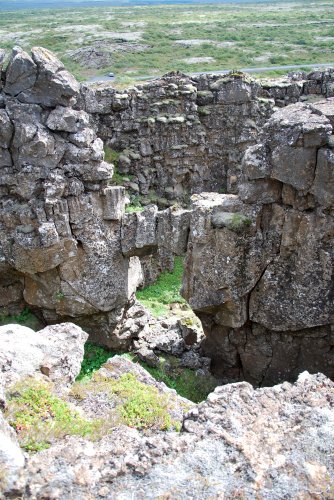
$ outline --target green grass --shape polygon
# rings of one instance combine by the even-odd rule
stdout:
[[[90,342],[86,342],[84,349],[84,356],[80,372],[76,379],[78,381],[86,378],[90,378],[94,372],[100,368],[110,357],[113,357],[116,353],[108,351],[102,347],[94,345]]]
[[[160,393],[157,388],[143,383],[137,380],[134,374],[130,373],[125,373],[116,379],[107,375],[96,372],[90,380],[86,379],[81,381],[78,381],[73,385],[70,393],[76,400],[81,401],[91,394],[107,394],[109,399],[113,402],[113,414],[108,416],[114,422],[118,424],[124,424],[139,429],[144,429],[153,428],[159,430],[168,430],[172,428],[179,430],[180,426],[180,421],[173,420],[171,416],[175,403],[175,396],[168,394]]]
[[[152,367],[143,362],[138,360],[135,355],[129,354],[128,357],[134,362],[138,362],[144,368],[157,380],[164,383],[170,388],[175,389],[179,395],[195,403],[198,403],[206,399],[209,393],[213,391],[217,384],[216,380],[212,377],[199,375],[193,370],[180,366],[180,359],[170,355],[160,356],[160,364],[156,367]]]
[[[19,324],[30,328],[36,331],[42,327],[40,320],[34,315],[28,307],[24,307],[21,313],[16,315],[0,315],[0,325],[15,324]]]
[[[132,353],[120,354],[135,363],[139,363],[144,368],[157,380],[163,382],[170,388],[175,389],[179,395],[196,403],[203,401],[216,385],[215,380],[210,377],[197,375],[195,371],[180,366],[180,359],[173,356],[164,355],[160,357],[160,362],[158,367],[151,367],[144,362],[138,359],[136,355]],[[75,381],[86,383],[93,377],[95,372],[110,358],[119,353],[107,351],[103,348],[87,342],[85,345],[85,352],[80,373]]]
[[[68,435],[77,435],[87,437],[91,437],[100,425],[98,421],[89,421],[83,418],[64,401],[53,394],[50,384],[32,379],[28,379],[18,383],[12,388],[7,401],[8,403],[5,414],[11,426],[16,430],[19,442],[21,447],[28,451],[40,451],[49,447],[56,439],[60,439]]]
[[[122,375],[119,379],[110,381],[112,393],[121,398],[122,402],[120,412],[125,424],[138,429],[155,428],[162,430],[168,430],[174,426],[170,415],[168,411],[169,403],[169,397],[164,394],[160,394],[156,388],[139,382],[132,373],[128,373]]]
[[[114,164],[115,168],[116,166],[117,168],[118,164],[120,153],[114,150],[108,146],[106,145],[104,145],[104,150],[105,158],[104,158],[106,162]]]
[[[250,67],[333,62],[334,38],[333,20],[334,16],[334,4],[326,0],[315,0],[311,2],[295,0],[290,2],[277,1],[260,5],[256,3],[238,4],[214,4],[168,5],[84,8],[52,10],[3,12],[0,21],[1,47],[11,49],[13,45],[19,45],[28,50],[35,45],[41,45],[53,51],[62,59],[66,66],[80,80],[99,74],[107,74],[110,70],[116,74],[116,83],[122,86],[132,84],[144,76],[156,77],[172,70],[180,70],[184,72],[193,72]],[[91,45],[98,40],[104,40],[116,49],[112,52],[110,65],[99,69],[90,68],[83,62],[75,62],[67,51]],[[118,33],[137,36],[137,41],[130,42],[148,46],[142,51],[125,50],[127,43],[119,45],[115,43]],[[186,60],[193,57],[211,57],[212,61],[190,63]],[[202,44],[186,45],[177,42],[192,39],[203,40]]]
[[[180,290],[182,282],[183,270],[183,257],[176,257],[174,263],[174,268],[172,272],[165,271],[160,275],[155,283],[141,290],[137,291],[136,296],[141,303],[150,310],[151,313],[156,317],[168,315],[170,313],[169,304],[176,303],[186,304],[185,299],[180,294]]]

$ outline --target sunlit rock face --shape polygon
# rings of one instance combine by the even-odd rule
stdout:
[[[333,333],[334,305],[333,273],[334,255],[333,251],[334,225],[333,215],[334,189],[331,111],[332,105],[330,100],[319,105],[296,104],[285,107],[273,114],[263,128],[257,145],[249,148],[243,159],[241,183],[238,196],[205,194],[196,197],[192,214],[183,289],[184,295],[202,320],[207,337],[203,346],[204,353],[213,357],[213,370],[228,380],[244,378],[255,384],[271,384],[281,380],[294,379],[305,367],[314,372],[320,371],[334,377],[333,351],[334,341]]]
[[[41,48],[33,48],[31,56],[15,47],[6,70],[1,97],[0,121],[1,127],[0,159],[1,171],[1,206],[0,210],[1,240],[1,306],[5,307],[25,301],[28,305],[38,308],[46,322],[57,322],[62,318],[75,319],[89,329],[99,329],[101,337],[109,334],[117,322],[114,311],[123,309],[142,278],[138,260],[124,257],[121,251],[120,235],[121,219],[124,209],[124,188],[109,185],[113,172],[113,165],[104,162],[103,144],[91,126],[89,116],[80,106],[80,86],[51,52]]]

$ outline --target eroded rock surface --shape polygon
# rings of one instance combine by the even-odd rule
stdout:
[[[0,387],[8,386],[22,378],[36,374],[43,374],[50,378],[55,384],[68,385],[74,382],[75,377],[79,374],[84,353],[84,345],[88,336],[82,329],[72,323],[66,323],[46,327],[42,330],[35,332],[29,328],[18,325],[8,325],[0,327],[0,371],[2,375],[0,382]]]
[[[141,272],[138,259],[130,259],[122,255],[120,237],[121,218],[124,211],[124,188],[108,185],[113,173],[113,165],[104,162],[103,144],[90,124],[90,117],[80,106],[79,85],[52,53],[40,48],[33,48],[31,57],[19,48],[15,48],[6,71],[0,111],[1,135],[1,195],[0,218],[1,235],[0,262],[4,269],[0,279],[2,293],[0,302],[3,312],[11,312],[11,304],[16,302],[18,311],[24,300],[31,307],[38,308],[47,323],[75,318],[88,329],[99,330],[102,337],[108,335],[116,324],[112,317],[115,310],[124,307],[141,280]],[[86,316],[95,318],[85,322]]]
[[[184,295],[202,320],[207,337],[203,351],[214,358],[213,367],[217,373],[230,379],[245,378],[253,383],[267,385],[276,381],[293,379],[305,368],[315,372],[321,370],[330,377],[334,377],[333,338],[334,303],[332,270],[334,262],[333,245],[333,203],[331,121],[326,115],[327,110],[331,113],[331,99],[316,106],[299,103],[282,108],[271,117],[263,128],[258,145],[248,148],[243,161],[243,182],[240,186],[239,195],[200,195],[194,200],[183,290]]]
[[[253,500],[260,496],[265,499],[288,497],[308,497],[331,498],[333,489],[333,464],[331,453],[333,448],[334,402],[334,384],[321,374],[311,376],[304,372],[295,385],[285,383],[274,387],[254,390],[248,383],[239,383],[217,388],[204,402],[192,408],[185,416],[181,433],[169,432],[155,432],[143,433],[125,426],[115,429],[113,433],[95,443],[79,438],[69,437],[49,449],[27,457],[27,463],[16,482],[17,492],[27,487],[31,496],[57,498],[73,494],[77,498],[108,498],[127,499],[130,495],[134,498],[156,498],[171,495],[184,500],[192,496],[205,499],[218,498],[224,493],[225,498],[245,497]]]
[[[201,357],[213,357],[212,369],[227,380],[245,379],[258,385],[296,378],[301,369],[320,370],[333,377],[333,160],[333,70],[297,75],[283,81],[260,84],[241,74],[199,76],[192,79],[181,73],[171,73],[144,86],[122,91],[104,85],[80,86],[49,51],[34,47],[31,56],[16,46],[2,75],[0,103],[0,313],[15,314],[27,305],[37,311],[46,324],[71,320],[88,331],[92,340],[111,349],[136,349],[154,365],[155,348],[182,352],[186,340],[169,330],[169,338],[154,325],[155,342],[145,329],[146,317],[132,296],[139,285],[153,282],[163,269],[172,269],[174,256],[187,254],[183,293],[202,321],[207,335]],[[147,206],[142,212],[125,214],[125,186],[115,185],[113,165],[104,161],[103,141],[119,152],[117,180],[122,183],[122,174],[130,175],[123,184]],[[189,196],[196,193],[189,208]]]

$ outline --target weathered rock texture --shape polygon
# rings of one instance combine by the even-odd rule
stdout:
[[[8,325],[0,327],[0,371],[2,375],[0,386],[8,386],[22,378],[41,373],[45,375],[56,384],[71,385],[80,371],[84,352],[84,344],[89,336],[82,329],[72,323],[65,323],[46,327],[42,330],[35,332],[29,328],[18,325]]]
[[[206,191],[237,193],[241,172],[241,161],[246,148],[256,143],[263,124],[276,108],[303,100],[334,96],[334,70],[320,72],[311,72],[298,81],[292,78],[274,82],[259,84],[238,73],[225,76],[203,75],[190,78],[180,73],[171,73],[146,85],[123,91],[115,90],[103,84],[83,88],[83,96],[87,112],[95,116],[100,136],[108,145],[120,152],[119,172],[133,176],[128,189],[135,194],[140,194],[149,201],[152,197],[158,200],[160,206],[178,201],[187,202],[191,194]]]
[[[182,432],[143,432],[124,426],[115,428],[112,433],[95,442],[71,436],[55,444],[46,450],[27,457],[24,468],[18,450],[16,458],[7,462],[12,468],[6,495],[42,498],[66,498],[72,495],[76,498],[152,499],[169,497],[181,499],[196,498],[233,498],[262,499],[299,498],[333,498],[334,472],[332,459],[334,414],[334,383],[319,374],[311,376],[303,372],[295,385],[285,383],[274,387],[254,390],[248,383],[230,384],[216,389],[204,402],[193,407],[184,417]],[[99,414],[101,408],[101,401],[93,398],[81,404],[89,406],[89,412]],[[145,383],[151,383],[147,374]]]
[[[183,293],[202,321],[207,336],[203,351],[213,358],[213,369],[228,380],[244,378],[252,383],[269,385],[279,380],[293,380],[305,367],[314,372],[321,371],[334,378],[334,338],[333,334],[334,306],[333,284],[334,240],[333,204],[334,200],[332,130],[331,119],[332,99],[315,105],[297,103],[277,111],[264,126],[257,145],[248,149],[243,160],[243,178],[238,195],[203,194],[195,198],[191,221]]]
[[[0,245],[1,281],[1,306],[8,309],[11,304],[24,302],[38,309],[46,322],[55,322],[63,318],[75,318],[90,331],[97,329],[106,337],[117,323],[117,316],[133,293],[141,279],[139,260],[122,256],[120,238],[121,218],[124,211],[124,188],[108,185],[113,173],[113,166],[103,161],[103,144],[91,127],[89,115],[78,106],[80,100],[79,85],[50,52],[40,48],[32,49],[32,57],[16,48],[6,71],[0,111],[1,135],[0,153],[1,187],[0,227],[2,236]]]
[[[304,368],[333,376],[333,219],[333,175],[334,71],[330,70],[306,74],[273,84],[259,84],[238,73],[223,77],[202,75],[192,79],[176,72],[142,87],[119,91],[104,85],[80,86],[51,53],[41,48],[33,48],[31,56],[16,47],[2,78],[0,90],[0,313],[16,313],[26,304],[37,311],[46,324],[70,320],[85,328],[93,340],[112,348],[125,349],[132,345],[145,350],[141,342],[145,318],[132,297],[140,283],[149,283],[165,268],[172,268],[174,255],[188,254],[183,292],[203,322],[207,336],[202,353],[213,357],[213,369],[228,380],[245,379],[255,384],[266,384],[285,379],[293,379]],[[160,211],[151,204],[141,213],[124,214],[126,194],[124,186],[112,185],[113,166],[105,162],[102,140],[121,153],[118,168],[120,173],[133,175],[124,183],[147,204],[154,199],[170,208]],[[188,202],[192,193],[198,193],[191,209],[177,206],[174,201]],[[199,194],[204,191],[216,191],[212,194]],[[314,102],[307,105],[297,101]]]

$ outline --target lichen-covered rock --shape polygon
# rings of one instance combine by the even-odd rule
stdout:
[[[183,500],[193,497],[206,499],[220,498],[222,490],[227,498],[242,496],[254,500],[260,496],[265,499],[299,497],[311,497],[327,498],[332,496],[334,474],[332,457],[334,416],[333,411],[334,384],[320,374],[312,376],[304,372],[295,385],[285,383],[274,387],[254,390],[248,383],[232,384],[218,388],[202,403],[193,407],[185,416],[181,433],[169,432],[143,433],[125,426],[119,427],[96,443],[76,437],[69,437],[47,450],[28,457],[25,469],[20,478],[21,483],[36,497],[45,496],[57,498],[72,495],[78,498],[112,497],[124,499],[129,497],[154,499],[172,494]]]
[[[12,300],[0,300],[0,306],[11,308],[11,302],[19,302],[23,297],[27,304],[38,308],[47,323],[69,319],[95,330],[89,316],[107,316],[99,319],[101,336],[109,336],[115,324],[108,320],[108,313],[125,306],[143,278],[139,261],[125,258],[121,251],[120,230],[124,207],[124,187],[108,185],[113,175],[113,165],[104,161],[103,143],[91,125],[89,116],[84,110],[72,108],[79,96],[79,85],[50,51],[34,47],[31,57],[19,48],[15,48],[5,75],[6,83],[2,93],[4,107],[0,111],[0,159],[2,167],[0,208],[1,254],[7,266],[6,275],[17,273],[17,279],[1,279],[0,285],[9,287],[6,296]]]
[[[89,336],[82,329],[71,323],[58,324],[60,325],[49,326],[37,332],[21,325],[10,325],[0,326],[0,370],[3,376],[3,387],[8,386],[25,377],[36,374],[44,374],[59,386],[66,386],[72,383],[80,371],[84,352],[84,344]]]

